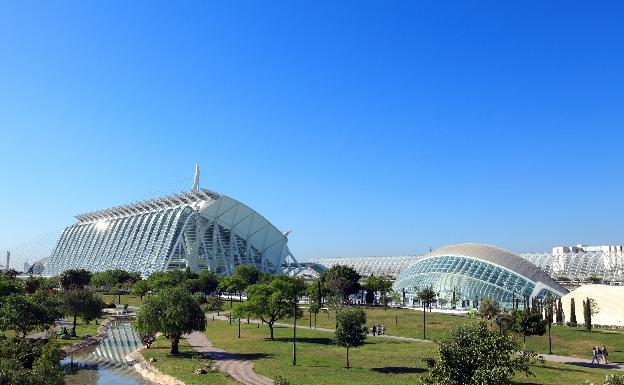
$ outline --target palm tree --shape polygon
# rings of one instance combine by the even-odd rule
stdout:
[[[426,287],[421,291],[417,291],[417,297],[420,301],[423,307],[423,339],[426,339],[426,309],[427,307],[431,308],[431,304],[436,301],[436,294],[431,285],[430,287]]]

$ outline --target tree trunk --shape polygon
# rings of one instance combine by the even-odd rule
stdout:
[[[172,343],[171,348],[171,354],[178,354],[179,352],[179,341],[180,337],[178,336],[176,337],[172,337],[171,340]]]
[[[76,336],[77,319],[77,315],[75,313],[73,316],[73,331],[72,336]]]
[[[426,307],[424,303],[423,304],[423,339],[426,339]]]
[[[273,340],[274,340],[274,334],[273,325],[274,324],[270,323],[268,325],[270,329],[270,339]]]
[[[314,313],[314,319],[315,331],[317,328],[317,313]]]
[[[238,321],[238,336],[236,337],[240,338],[241,324],[241,320],[239,316]]]
[[[523,334],[523,350],[526,350],[526,336],[527,335]]]
[[[309,328],[311,331],[312,321],[312,314],[313,313],[309,312]]]
[[[350,368],[349,363],[349,347],[345,348],[347,349],[346,360],[346,368],[348,369]]]
[[[121,291],[118,287],[117,291],[118,297],[118,304],[121,304]]]

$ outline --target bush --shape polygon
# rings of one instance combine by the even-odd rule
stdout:
[[[116,304],[114,302],[110,302],[112,303],[105,304],[105,308],[112,308],[112,309],[116,308]]]
[[[604,385],[624,385],[624,375],[620,374],[613,374],[609,376],[606,376],[605,380]]]
[[[283,377],[279,375],[277,375],[274,379],[274,385],[290,385],[290,382]],[[609,385],[611,385],[610,383]],[[619,385],[618,383],[617,385]]]
[[[573,327],[577,327],[578,325],[578,323],[576,322],[566,322],[566,326]]]

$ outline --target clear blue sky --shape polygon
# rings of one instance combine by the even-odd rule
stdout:
[[[441,245],[458,242],[486,242],[517,251],[549,250],[550,246],[583,242],[595,244],[624,243],[622,224],[624,216],[624,10],[621,2],[575,2],[305,1],[265,2],[235,1],[159,2],[153,1],[33,2],[21,0],[0,2],[0,248],[6,248],[71,224],[74,214],[129,202],[180,181],[190,188],[195,163],[200,163],[203,187],[224,193],[253,207],[281,229],[293,228],[290,247],[297,257],[417,254]]]

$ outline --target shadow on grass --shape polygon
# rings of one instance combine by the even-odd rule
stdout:
[[[333,344],[334,341],[330,338],[314,337],[298,337],[297,340],[298,343],[307,343],[314,344],[329,345]],[[275,342],[285,342],[292,343],[292,338],[275,338]],[[269,341],[271,340],[269,339],[265,339]]]
[[[378,368],[372,368],[372,372],[373,371],[385,374],[408,374],[423,373],[427,371],[427,370],[422,368],[404,367],[380,367]]]
[[[538,367],[545,370],[550,370],[558,372],[563,371],[572,372],[589,373],[585,370],[572,368],[573,366],[577,366],[591,368],[595,368],[595,366],[590,366],[590,364],[581,365],[585,363],[578,363],[574,362],[576,363],[565,363],[565,365],[570,365],[570,367],[561,368],[561,367],[540,366],[536,366]]]

